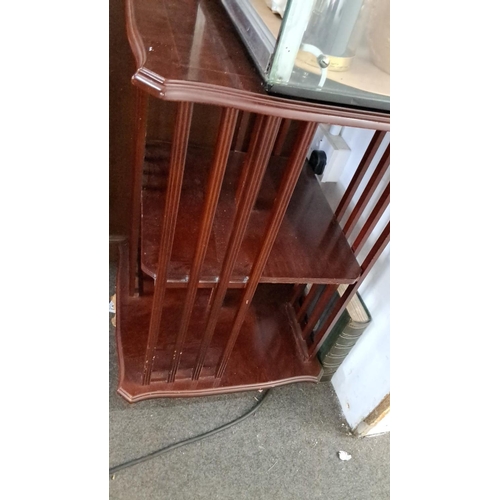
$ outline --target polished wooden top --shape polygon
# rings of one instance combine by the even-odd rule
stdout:
[[[336,106],[319,104],[301,100],[274,97],[267,94],[259,74],[223,7],[218,0],[126,0],[127,31],[130,44],[136,60],[137,70],[132,79],[134,84],[158,98],[174,101],[188,101],[232,107],[258,113],[275,115],[287,118],[382,130],[389,130],[389,114],[383,113],[353,110]]]

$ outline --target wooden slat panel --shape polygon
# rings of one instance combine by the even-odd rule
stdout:
[[[329,326],[337,322],[347,305],[354,295],[372,268],[378,258],[390,240],[390,223],[388,223],[365,259],[362,266],[363,272],[359,280],[354,284],[349,286],[342,296],[335,304],[330,314],[316,334],[313,342],[309,349],[309,357],[317,356],[316,355],[326,338],[325,334]]]
[[[292,122],[293,121],[289,119],[285,119],[282,123],[274,147],[272,155],[279,156],[282,154],[283,147]]]
[[[156,397],[173,397],[202,396],[275,387],[294,382],[317,382],[321,371],[321,365],[317,359],[305,360],[298,350],[293,340],[294,335],[290,319],[282,305],[290,290],[289,285],[266,285],[258,287],[238,340],[232,353],[226,371],[219,384],[203,370],[199,380],[192,382],[189,367],[194,366],[200,344],[191,342],[190,333],[183,350],[182,360],[174,383],[167,383],[165,354],[170,353],[173,346],[169,339],[175,338],[179,321],[171,321],[170,317],[178,318],[184,306],[185,290],[173,290],[168,293],[168,313],[164,311],[152,378],[153,383],[147,386],[141,385],[142,361],[139,357],[146,342],[148,321],[151,301],[142,297],[124,304],[118,299],[117,336],[117,345],[120,364],[119,393],[131,402]],[[218,359],[214,347],[223,346],[223,338],[219,337],[219,331],[229,332],[241,292],[237,290],[228,290],[229,307],[224,306],[217,327],[217,332],[209,349],[206,364],[213,368]],[[198,306],[206,300],[209,291],[205,289],[198,292],[189,330],[202,332],[205,326],[204,315]],[[129,260],[121,259],[119,273],[124,272]],[[118,293],[122,297],[128,293],[121,286]],[[126,280],[123,275],[118,284],[125,285]],[[199,303],[200,293],[204,296]]]
[[[240,112],[239,114],[235,132],[231,149],[237,151],[247,151],[249,139],[247,138],[250,134],[249,130],[250,130],[255,120],[255,114],[248,112]]]
[[[254,163],[259,151],[259,141],[261,138],[262,129],[264,121],[264,115],[258,115],[255,119],[254,128],[253,126],[248,156],[246,160],[239,178],[235,196],[236,206],[238,206],[243,195],[248,178],[251,173],[251,169],[246,166]]]
[[[241,175],[246,175],[245,170],[251,169],[252,175],[247,176],[248,181],[242,191],[234,225],[224,259],[220,276],[214,296],[195,367],[193,375],[193,380],[198,380],[217,322],[223,301],[246,228],[254,204],[270,157],[281,119],[271,116],[265,116],[256,123],[259,132],[255,135],[249,155],[249,160],[244,166],[244,170]]]
[[[306,340],[308,337],[319,320],[329,302],[332,298],[336,291],[339,285],[327,285],[323,291],[311,314],[308,319],[307,324],[303,329],[302,333],[302,337]]]
[[[335,212],[335,218],[340,222],[355,194],[360,184],[379,148],[385,136],[385,132],[380,131],[376,131],[364,155],[361,160],[359,165],[346,190]]]
[[[301,306],[297,314],[297,322],[300,324],[303,320],[307,311],[317,294],[319,289],[319,285],[313,284],[310,289]]]
[[[388,206],[390,202],[390,183],[389,183],[382,194],[356,239],[352,246],[352,250],[357,258],[363,246]]]
[[[374,171],[360,197],[343,228],[344,233],[348,239],[355,228],[355,225],[358,221],[371,198],[378,186],[389,166],[390,162],[390,146],[389,144],[377,166]]]
[[[180,324],[172,357],[171,366],[167,381],[173,383],[177,372],[196,296],[201,270],[208,246],[211,231],[220,193],[232,140],[235,128],[238,111],[233,108],[225,108],[222,113],[210,177],[208,181],[207,193],[205,197],[201,226],[189,278],[188,287]]]
[[[352,283],[360,277],[361,270],[337,222],[332,220],[333,213],[312,170],[305,164],[299,178],[271,253],[265,267],[261,281],[268,283]],[[168,281],[180,284],[188,277],[200,226],[200,219],[207,181],[211,167],[212,151],[205,148],[197,148],[191,144],[191,139],[187,157],[187,165],[197,165],[189,170],[190,182],[184,182],[181,203],[191,209],[179,211],[177,227]],[[257,205],[252,212],[231,278],[231,286],[243,286],[250,272],[282,178],[286,169],[288,158],[273,156],[270,160],[259,192]],[[202,269],[202,279],[216,285],[236,215],[235,190],[249,154],[231,152],[229,157],[210,242]],[[152,188],[143,190],[142,269],[152,277],[156,276],[165,194],[154,187],[169,176],[160,170],[160,155],[152,148],[150,154],[155,154],[157,159],[147,163],[148,169],[156,174],[150,176]],[[285,256],[294,255],[293,259]],[[194,210],[198,216],[193,217]]]
[[[149,330],[145,356],[143,375],[143,384],[148,385],[150,381],[155,349],[157,343],[161,319],[163,302],[165,292],[168,270],[173,243],[179,203],[182,185],[193,107],[193,103],[181,102],[178,108],[172,148],[171,162],[168,182],[159,254],[158,273],[155,285]]]
[[[277,195],[261,248],[253,266],[247,285],[243,293],[237,314],[234,320],[228,341],[216,371],[216,378],[220,379],[226,368],[230,356],[256,289],[272,248],[303,166],[307,151],[317,126],[315,122],[304,122],[301,127]]]
[[[306,286],[306,284],[295,284],[293,290],[293,294],[290,300],[290,303],[294,308],[299,299],[303,294],[305,290]]]

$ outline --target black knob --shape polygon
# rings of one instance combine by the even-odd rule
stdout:
[[[325,152],[320,150],[313,150],[310,156],[309,160],[309,164],[316,175],[322,175],[324,171],[325,167],[327,163],[327,156]]]

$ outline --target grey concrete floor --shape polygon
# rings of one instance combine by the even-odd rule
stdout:
[[[110,481],[110,499],[188,500],[197,499],[298,499],[378,500],[389,498],[389,433],[361,439],[351,435],[332,387],[330,383],[310,384],[302,383],[273,389],[260,409],[246,421],[219,434],[117,473]],[[212,429],[237,418],[255,405],[257,392],[195,398],[171,399],[158,399],[129,404],[116,393],[118,375],[114,330],[110,326],[110,428],[110,467],[141,456],[162,447]],[[337,455],[341,449],[353,455],[351,461],[341,461]],[[110,292],[114,293],[115,267],[110,265]]]

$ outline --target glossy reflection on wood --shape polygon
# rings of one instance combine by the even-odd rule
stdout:
[[[133,83],[158,98],[173,101],[190,101],[226,107],[234,107],[245,111],[266,114],[272,113],[283,118],[366,128],[389,130],[389,117],[387,113],[352,110],[338,106],[325,105],[292,99],[272,97],[265,92],[260,75],[251,60],[243,43],[237,34],[220,2],[211,0],[185,0],[181,2],[167,2],[163,0],[126,0],[127,30],[129,41],[136,60],[137,70],[133,77]]]
[[[228,341],[216,372],[216,377],[221,378],[226,368],[230,356],[256,289],[270,254],[297,181],[301,172],[307,151],[317,127],[316,123],[304,123],[301,129],[293,151],[284,174],[270,217],[262,244],[252,268],[248,282],[244,290],[238,310],[232,326]]]
[[[244,171],[242,174],[248,179],[241,195],[233,228],[224,259],[219,281],[217,285],[207,324],[204,330],[202,345],[196,364],[193,378],[197,379],[203,365],[209,344],[212,338],[219,316],[221,306],[229,284],[230,279],[251,213],[268,163],[281,120],[275,117],[265,116],[258,126],[257,138],[252,144],[252,149],[249,154],[250,161],[245,165],[244,170],[252,170],[252,175],[247,175]]]
[[[172,357],[172,367],[169,373],[168,382],[174,381],[179,364],[194,304],[202,266],[206,253],[223,179],[238,113],[233,109],[225,109],[222,113],[218,139],[204,204],[201,226],[190,275],[188,287],[181,321]]]
[[[301,331],[301,337],[297,342],[305,341],[307,346],[307,355],[309,359],[316,356],[319,349],[326,339],[326,334],[329,330],[339,319],[341,315],[389,241],[389,223],[373,246],[368,250],[368,254],[361,267],[363,272],[357,281],[348,287],[347,291],[338,300],[334,301],[338,285],[328,284],[321,292],[317,285],[313,285],[307,294],[303,294],[296,286],[292,301],[298,301],[302,298],[300,307],[293,309],[292,319],[295,323],[295,332]],[[385,135],[376,131],[336,210],[335,217],[338,221],[347,216],[347,220],[343,226],[343,232],[346,238],[352,235],[366,208],[372,200],[386,173],[390,163],[390,145],[386,148],[356,202],[348,215],[349,208],[368,171],[369,167],[379,150]],[[389,205],[390,199],[390,183],[388,183],[363,224],[352,246],[353,255],[357,257],[368,240]],[[325,311],[330,303],[332,309],[324,319]]]
[[[158,272],[155,285],[149,330],[145,353],[143,373],[143,385],[149,385],[154,359],[154,354],[158,338],[162,313],[162,306],[164,298],[170,259],[172,250],[183,177],[193,106],[192,103],[180,103],[178,108],[168,183],[159,251]]]
[[[261,278],[262,283],[352,283],[359,277],[361,270],[337,222],[332,221],[333,213],[311,169],[304,165]],[[185,165],[197,165],[189,170],[188,181],[184,182],[181,198],[182,209],[179,213],[168,279],[168,286],[186,286],[186,278],[189,274],[200,226],[202,211],[201,206],[210,169],[211,152],[208,148],[190,146]],[[161,232],[161,223],[165,197],[165,179],[168,175],[169,144],[161,143],[147,148],[145,187],[142,198],[142,268],[146,274],[154,278],[157,274],[159,245]],[[231,152],[229,157],[215,218],[200,276],[201,283],[211,287],[217,283],[236,214],[235,195],[242,169],[248,154]],[[230,280],[229,287],[241,287],[245,285],[262,239],[269,215],[287,162],[286,158],[272,157],[266,170],[255,206],[252,211]]]
[[[389,166],[390,148],[386,149],[351,212],[347,213],[389,128],[389,115],[267,96],[256,72],[220,3],[203,0],[177,2],[126,0],[127,33],[138,66],[132,80],[138,89],[131,240],[121,247],[117,287],[117,341],[120,372],[119,393],[130,402],[157,397],[186,397],[266,388],[296,382],[317,382],[323,372],[316,356],[331,325],[335,323],[389,241],[388,224],[360,266],[356,259],[389,205],[389,187],[378,189]],[[303,161],[319,122],[375,129],[375,134],[334,216],[311,169]],[[145,140],[147,101],[145,92],[160,99],[178,103],[172,143]],[[220,116],[218,130],[211,125],[209,147],[189,143],[194,103],[217,107],[214,116]],[[376,192],[383,192],[366,218],[362,216]],[[349,285],[340,300],[332,301],[340,283]],[[351,249],[347,237],[364,221]],[[141,294],[135,295],[135,280],[142,270]],[[141,266],[135,265],[138,252]]]
[[[323,371],[318,360],[305,361],[292,340],[291,326],[280,298],[289,293],[291,285],[267,285],[259,286],[224,375],[218,384],[214,384],[215,367],[223,349],[226,336],[216,336],[207,353],[206,364],[198,380],[192,380],[192,370],[200,345],[200,337],[188,333],[175,381],[167,382],[170,360],[185,298],[185,289],[174,289],[167,291],[163,314],[161,324],[162,334],[159,339],[156,351],[157,356],[149,385],[142,385],[143,348],[148,335],[148,321],[153,297],[147,293],[140,297],[128,297],[128,270],[127,247],[122,245],[117,290],[117,327],[116,332],[119,367],[118,393],[130,402],[159,397],[189,397],[269,388],[296,382],[317,382]],[[239,290],[230,290],[220,311],[220,330],[227,331],[230,327],[234,311],[238,303]],[[206,289],[199,291],[193,311],[192,322],[193,330],[201,331],[211,290]]]

